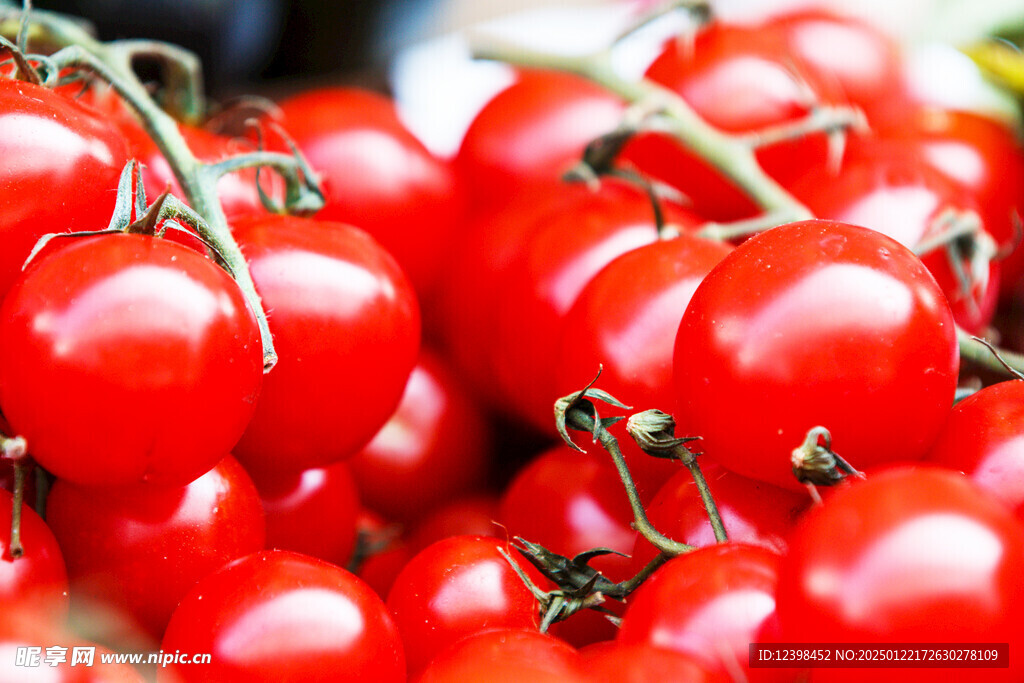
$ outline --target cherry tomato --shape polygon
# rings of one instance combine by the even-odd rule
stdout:
[[[256,488],[240,465],[229,455],[210,471],[184,487],[161,487],[145,484],[115,488],[84,487],[58,479],[47,498],[47,519],[66,559],[75,604],[118,610],[158,640],[180,599],[201,579],[231,560],[264,548],[265,534],[264,518]]]
[[[820,425],[831,431],[833,449],[855,467],[862,468],[888,461],[921,459],[937,436],[953,402],[959,359],[952,315],[944,296],[923,264],[905,247],[876,231],[829,221],[805,221],[775,228],[747,240],[721,262],[698,287],[682,319],[676,341],[674,372],[678,400],[677,435],[700,436],[702,450],[735,472],[784,487],[798,486],[791,470],[791,451],[802,444],[809,430]]]
[[[1024,519],[1024,381],[1015,380],[1003,382],[984,388],[955,405],[944,427],[927,458],[930,462],[961,471]]]
[[[376,93],[350,88],[320,88],[288,99],[280,103],[282,122],[312,166],[320,175],[326,203],[317,217],[321,220],[349,223],[369,232],[393,255],[421,294],[427,292],[433,285],[464,211],[461,187],[448,163],[434,157],[402,124],[391,100]]]
[[[760,546],[782,554],[788,548],[786,539],[798,517],[811,501],[805,492],[797,493],[738,475],[711,461],[702,460],[701,466],[730,541]],[[695,546],[713,545],[717,542],[702,499],[690,472],[680,465],[680,469],[657,493],[646,509],[649,520],[662,533],[672,539]],[[636,545],[632,553],[632,572],[637,572],[657,555],[657,551],[643,536],[637,536]]]
[[[579,653],[561,640],[534,630],[522,630],[501,628],[475,634],[462,639],[438,654],[419,679],[417,683],[458,683],[464,681],[479,683],[509,683],[513,681],[528,681],[532,683],[584,683],[589,680],[584,674]]]
[[[108,225],[114,206],[119,175],[128,158],[128,150],[119,130],[95,112],[45,88],[20,81],[0,79],[0,155],[6,160],[0,169],[0,204],[4,212],[0,235],[0,298],[8,291],[37,240],[45,234],[98,229]]]
[[[458,498],[436,507],[411,526],[408,531],[409,546],[415,554],[438,541],[455,536],[478,536],[500,538],[507,538],[507,533],[498,522],[500,518],[499,501],[495,496],[484,493],[477,493]]]
[[[531,421],[534,427],[553,434],[552,405],[560,397],[555,384],[556,358],[551,351],[563,334],[565,317],[588,282],[616,257],[657,240],[658,236],[654,213],[649,196],[637,187],[609,180],[603,182],[597,191],[574,195],[538,219],[520,254],[503,274],[503,289],[498,298],[499,312],[497,330],[499,339],[496,363],[498,382],[506,401],[518,415]],[[700,220],[688,211],[666,204],[664,210],[666,221],[684,227],[696,225]],[[594,375],[595,366],[584,384]]]
[[[401,521],[415,519],[444,501],[477,488],[483,483],[490,460],[488,425],[478,405],[441,358],[432,352],[424,352],[410,376],[401,401],[395,413],[367,446],[348,462],[364,504],[390,518]],[[423,485],[429,478],[431,486]]]
[[[790,549],[779,570],[778,611],[784,640],[796,642],[1009,642],[1011,653],[1024,642],[1024,633],[1019,616],[1024,597],[1019,578],[1024,570],[1024,528],[1011,512],[959,474],[938,468],[920,466],[884,471],[836,492],[825,505],[810,510],[790,538]],[[1010,669],[957,669],[956,680],[1021,680],[1021,661],[1011,658]],[[935,680],[939,672],[900,670],[902,680]]]
[[[328,679],[339,682],[374,681],[401,683],[405,681],[405,664],[401,640],[383,602],[365,583],[347,571],[329,563],[288,551],[261,551],[236,560],[203,579],[177,606],[160,647],[165,652],[211,653],[210,665],[173,666],[159,670],[159,681],[202,681],[245,682],[272,681],[302,682]]]
[[[509,563],[498,551],[500,542],[492,538],[469,536],[456,536],[439,541],[414,556],[394,581],[387,602],[404,643],[410,677],[415,676],[442,650],[459,639],[484,630],[499,628],[538,628],[537,602]]]
[[[256,321],[236,284],[221,267],[186,247],[153,237],[122,234],[73,239],[32,266],[10,291],[0,312],[0,404],[14,431],[27,439],[34,458],[50,472],[75,483],[113,485],[146,482],[182,486],[210,469],[234,446],[251,418],[262,382],[262,350]]]
[[[747,667],[749,644],[758,640],[762,631],[771,626],[775,611],[775,595],[778,578],[779,555],[764,548],[731,542],[705,547],[670,560],[650,577],[631,598],[617,638],[620,644],[644,643],[687,654],[707,668],[724,674],[741,670],[750,680],[768,680],[755,675],[767,670],[753,672]]]
[[[296,551],[343,567],[349,561],[356,543],[357,519],[360,509],[359,494],[346,463],[337,463],[324,468],[314,468],[297,473],[277,474],[255,481],[266,517],[266,547]]]
[[[398,403],[419,351],[419,311],[414,292],[394,260],[365,232],[342,224],[274,215],[236,219],[231,227],[247,259],[254,282],[266,308],[280,361],[266,379],[253,418],[234,452],[246,468],[263,478],[265,473],[295,472],[336,462],[356,454],[390,418]]]
[[[548,70],[521,70],[515,83],[494,97],[477,115],[465,135],[455,163],[477,207],[503,205],[558,181],[562,175],[579,161],[587,144],[596,138],[612,131],[618,126],[625,110],[624,104],[615,96],[579,76]]]
[[[68,578],[63,554],[51,530],[33,509],[23,504],[21,509],[20,532],[23,554],[16,558],[11,555],[11,538],[13,503],[13,496],[5,490],[0,490],[0,607],[6,613],[21,609],[52,620],[56,624],[62,623],[68,615]]]

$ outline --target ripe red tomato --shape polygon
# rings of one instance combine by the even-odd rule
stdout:
[[[68,579],[64,558],[51,530],[33,509],[23,504],[21,510],[20,531],[23,554],[17,558],[12,557],[10,545],[12,524],[13,496],[5,490],[0,490],[0,608],[6,614],[22,609],[60,624],[67,618],[69,601],[68,592]]]
[[[833,448],[853,466],[862,469],[885,461],[921,459],[937,436],[953,402],[959,359],[952,315],[944,296],[923,264],[905,247],[876,231],[829,221],[805,221],[775,228],[747,240],[721,262],[698,287],[682,319],[676,342],[674,373],[678,399],[677,434],[702,436],[701,448],[732,471],[785,487],[798,486],[791,470],[791,455],[814,426],[822,425],[831,431]]]
[[[417,681],[419,683],[458,683],[466,681],[477,683],[510,683],[514,681],[528,681],[532,683],[584,683],[589,680],[584,673],[579,653],[561,640],[534,630],[519,630],[512,628],[499,628],[475,634],[462,639],[437,655]]]
[[[708,668],[723,674],[741,670],[749,680],[769,680],[755,675],[767,670],[753,672],[747,667],[749,643],[758,641],[762,633],[773,626],[775,615],[775,594],[778,581],[779,555],[764,548],[730,542],[706,547],[670,560],[646,581],[631,598],[617,638],[620,644],[644,643],[684,653]],[[771,671],[782,680],[792,679],[792,672],[784,678]]]
[[[954,406],[944,427],[927,458],[930,462],[961,471],[1024,519],[1024,381],[1014,380],[999,383],[982,389]]]
[[[573,195],[538,219],[521,252],[503,273],[503,290],[496,301],[499,311],[496,331],[499,339],[496,363],[498,385],[508,406],[539,429],[553,434],[552,405],[560,396],[556,385],[557,359],[552,352],[563,334],[565,317],[588,282],[617,257],[639,247],[656,242],[658,235],[650,199],[640,188],[608,179],[596,191]],[[700,219],[684,209],[665,204],[665,221],[686,229],[699,223]],[[597,370],[596,366],[590,370],[584,386]]]
[[[395,413],[368,445],[348,462],[359,489],[360,498],[366,506],[394,520],[409,521],[421,516],[440,503],[482,486],[490,461],[490,450],[488,425],[481,409],[442,358],[434,353],[424,351],[410,376],[400,403]],[[430,486],[423,486],[426,480],[432,481]]]
[[[356,454],[386,422],[398,404],[420,348],[419,309],[412,288],[394,260],[365,232],[342,224],[274,215],[235,219],[231,228],[248,261],[255,286],[263,300],[280,361],[266,379],[253,417],[234,452],[241,462],[259,477],[276,472],[295,472],[336,462]]]
[[[242,682],[281,681],[298,683],[327,678],[342,683],[371,680],[386,683],[404,683],[405,665],[401,640],[383,602],[365,583],[347,571],[329,563],[288,551],[261,551],[236,560],[203,579],[179,604],[168,626],[160,648],[165,652],[211,653],[211,664],[172,666],[158,671],[158,680],[179,682],[204,681]]]
[[[337,463],[327,467],[309,469],[298,473],[276,474],[255,481],[266,517],[266,547],[295,551],[345,567],[350,558],[356,543],[357,519],[360,509],[359,493],[346,463]]]
[[[793,184],[792,190],[817,217],[871,228],[891,237],[907,247],[914,248],[951,227],[938,219],[947,209],[963,212],[976,210],[976,205],[972,198],[944,177],[925,160],[919,150],[901,148],[882,141],[873,143],[861,141],[837,176],[825,168],[812,170]],[[989,261],[980,263],[981,272],[977,273],[965,248],[958,260],[970,279],[968,290],[955,276],[950,255],[945,248],[937,248],[920,257],[935,277],[950,303],[956,323],[973,334],[981,334],[993,318],[999,293],[1000,264],[989,254]],[[982,222],[976,241],[977,247],[983,250],[986,239],[994,250],[997,242]]]
[[[225,271],[195,251],[169,241],[137,235],[120,234],[74,239],[33,265],[10,291],[0,312],[0,406],[15,432],[26,437],[35,460],[57,476],[76,483],[113,485],[146,482],[183,486],[211,468],[233,447],[251,419],[262,382],[262,350],[256,321],[236,284]]]
[[[498,551],[500,541],[493,538],[470,536],[456,536],[436,542],[413,557],[394,581],[387,602],[404,643],[410,677],[418,675],[437,654],[456,641],[481,631],[499,628],[536,629],[539,622],[536,600],[508,562]]]
[[[74,603],[79,606],[113,610],[130,619],[156,640],[160,638],[179,600],[201,579],[231,560],[264,548],[265,534],[264,517],[256,488],[240,465],[229,455],[210,471],[184,487],[161,487],[144,484],[115,488],[100,488],[80,486],[58,479],[47,498],[47,519],[66,559]]]
[[[461,186],[449,164],[432,156],[422,143],[409,132],[399,119],[393,102],[382,95],[352,88],[321,88],[287,99],[280,104],[282,122],[320,177],[326,203],[317,219],[351,224],[369,232],[393,255],[422,295],[433,287],[453,238],[463,218],[464,202]]]
[[[730,541],[760,546],[782,554],[787,550],[787,537],[798,517],[810,503],[810,497],[804,492],[794,492],[736,474],[709,460],[702,460],[701,468],[715,501]],[[659,490],[646,509],[649,520],[663,534],[674,540],[696,546],[714,545],[716,541],[703,501],[689,471],[678,464],[680,470]],[[632,569],[634,574],[656,556],[657,550],[639,534],[632,554]]]
[[[465,134],[455,164],[476,208],[501,206],[549,186],[580,160],[586,145],[596,138],[612,131],[619,125],[625,109],[620,99],[587,80],[572,74],[543,70],[521,70],[515,83],[491,99],[477,115]]]
[[[645,643],[626,644],[618,641],[607,641],[595,650],[584,648],[579,652],[583,657],[583,666],[591,683],[655,683],[659,681],[672,681],[676,683],[725,683],[735,679],[703,666],[694,658],[673,650]]]
[[[790,549],[779,570],[777,605],[784,640],[795,642],[1009,642],[1011,653],[1024,644],[1024,628],[1019,617],[1024,601],[1020,578],[1024,565],[1024,529],[1013,514],[958,473],[938,468],[920,466],[883,471],[834,493],[825,505],[810,510],[790,538]],[[956,680],[1021,680],[1022,662],[1011,657],[1010,669],[957,669]],[[936,670],[900,670],[900,680],[935,680]]]
[[[4,214],[0,234],[0,298],[4,295],[21,272],[22,265],[38,239],[48,233],[93,230],[107,226],[113,210],[120,173],[128,158],[128,149],[119,131],[95,112],[45,88],[20,81],[0,79],[0,155],[6,161],[0,168],[0,201]]]

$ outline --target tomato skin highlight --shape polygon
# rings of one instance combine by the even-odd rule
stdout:
[[[395,626],[382,601],[361,579],[334,565],[290,551],[263,551],[238,559],[203,579],[178,605],[160,645],[163,652],[211,653],[211,664],[171,666],[158,672],[158,681],[185,683],[216,680],[224,683],[274,681],[297,683],[321,679],[349,683],[371,680],[387,683],[403,683],[406,679],[402,645]]]
[[[820,425],[831,431],[833,449],[858,469],[889,461],[921,459],[935,440],[949,412],[957,380],[959,357],[951,310],[933,278],[913,253],[893,240],[869,229],[827,221],[805,221],[775,228],[747,240],[721,262],[696,289],[678,330],[674,360],[678,435],[702,437],[696,446],[734,472],[784,487],[800,487],[791,470],[791,451],[802,444],[809,430]]]
[[[278,365],[268,374],[253,417],[233,453],[258,478],[277,472],[294,472],[330,464],[352,456],[370,440],[395,410],[418,355],[420,338],[419,307],[412,287],[392,257],[367,233],[344,224],[274,215],[237,218],[231,228],[248,262],[257,291],[262,298],[279,357]]]
[[[118,129],[92,110],[45,88],[20,81],[0,79],[0,158],[5,159],[0,169],[0,205],[3,209],[3,220],[0,224],[0,298],[21,274],[21,269],[33,246],[45,234],[99,229],[107,226],[114,207],[119,176],[129,157],[127,146]]]
[[[145,482],[183,486],[210,469],[233,448],[252,416],[262,383],[262,350],[256,321],[236,284],[224,270],[200,254],[170,241],[137,235],[121,234],[72,239],[33,265],[10,291],[0,312],[0,404],[14,432],[25,437],[36,460],[54,475],[77,483],[113,485]]]

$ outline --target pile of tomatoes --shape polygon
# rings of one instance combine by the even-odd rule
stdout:
[[[324,206],[311,218],[272,211],[289,189],[275,173],[248,168],[216,182],[221,208],[261,299],[279,361],[267,374],[258,318],[230,271],[192,229],[104,231],[131,196],[190,195],[159,146],[120,98],[97,83],[46,87],[9,68],[0,79],[0,433],[0,669],[8,680],[131,681],[735,681],[934,680],[929,668],[831,668],[803,658],[782,669],[751,666],[750,644],[1009,644],[1009,666],[957,669],[957,679],[1024,681],[1024,382],[960,360],[971,335],[999,335],[1003,347],[1024,346],[1014,313],[1024,302],[1020,215],[1024,207],[1024,152],[1012,123],[930,102],[909,84],[903,48],[870,26],[818,10],[735,24],[714,20],[666,43],[645,76],[673,103],[636,101],[573,73],[526,67],[475,116],[454,159],[437,158],[405,128],[388,96],[354,89],[321,87],[281,101],[237,136],[179,121],[177,131],[199,161],[210,165],[251,150],[298,151],[316,174]],[[655,408],[668,412],[699,464],[728,539],[716,533],[690,467],[644,453],[622,419],[597,422],[620,446],[628,476],[589,434],[572,433],[585,453],[559,442],[551,406],[595,379],[614,405],[588,394],[572,405],[609,419]],[[170,665],[76,664],[47,650],[86,644],[101,652],[174,654]],[[740,154],[724,158],[674,136],[680,106]],[[779,226],[748,178],[787,201],[802,219]],[[693,549],[665,554],[637,530],[640,511],[662,535]],[[520,549],[541,545],[565,572],[534,566]],[[629,589],[606,597],[568,569]],[[17,659],[25,647],[42,648],[42,662]],[[39,239],[60,233],[27,261]]]

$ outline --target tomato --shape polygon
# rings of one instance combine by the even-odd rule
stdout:
[[[342,224],[274,215],[236,219],[231,226],[248,262],[255,285],[269,314],[269,323],[280,361],[266,379],[253,417],[234,452],[246,468],[263,478],[266,473],[295,472],[336,462],[356,454],[386,422],[398,404],[419,350],[419,311],[414,292],[395,261],[365,232]]]
[[[159,681],[247,681],[284,681],[293,682],[328,679],[341,682],[374,680],[384,683],[401,683],[406,680],[402,643],[384,604],[366,584],[347,571],[329,563],[288,551],[261,551],[236,560],[203,579],[177,606],[160,647],[165,652],[211,653],[210,665],[171,666],[159,672]]]
[[[152,637],[159,639],[179,600],[201,579],[231,560],[264,548],[265,534],[264,518],[256,488],[240,465],[229,455],[210,471],[184,487],[161,487],[145,484],[115,488],[84,487],[58,479],[49,494],[46,517],[66,559],[75,605],[120,611]]]
[[[0,228],[0,298],[4,295],[21,272],[22,265],[38,239],[48,233],[99,229],[107,226],[114,207],[119,176],[129,156],[126,145],[117,128],[93,111],[44,88],[20,81],[0,79],[0,154],[5,160],[0,171],[0,204],[3,208],[3,219]]]
[[[297,473],[277,474],[255,481],[266,517],[266,547],[295,551],[343,566],[349,561],[356,543],[357,519],[360,509],[359,494],[346,463],[337,463],[324,468],[313,468]]]
[[[582,77],[556,71],[523,69],[519,71],[516,82],[490,100],[476,116],[464,136],[455,164],[477,208],[518,202],[520,198],[556,182],[580,160],[586,145],[596,138],[614,130],[620,122],[626,108],[620,99]]]
[[[809,511],[790,539],[790,549],[779,570],[777,605],[784,640],[795,642],[904,642],[927,643],[958,642],[1010,642],[1010,652],[1021,646],[1024,633],[1019,616],[1024,598],[1020,578],[1024,565],[1024,528],[1011,512],[959,474],[938,468],[922,466],[889,470],[835,492],[826,504]],[[1020,659],[1011,659],[1011,669],[957,669],[957,680],[1021,680]],[[901,680],[935,680],[936,670],[900,670]]]
[[[803,492],[794,492],[736,474],[711,461],[701,460],[701,466],[730,541],[764,547],[780,554],[786,552],[786,539],[796,520],[810,502],[810,497]],[[679,464],[680,470],[660,489],[646,508],[649,520],[661,533],[674,540],[696,546],[714,545],[716,541],[703,501],[690,472]],[[632,571],[637,572],[657,555],[657,551],[643,536],[638,536],[632,554]]]
[[[560,397],[555,381],[557,359],[551,351],[562,336],[566,315],[587,283],[618,256],[658,240],[658,234],[650,199],[640,188],[608,179],[594,192],[573,195],[538,219],[518,256],[503,273],[503,290],[498,296],[497,332],[499,339],[496,362],[498,384],[507,404],[518,414],[546,433],[554,433],[552,411],[553,402]],[[686,229],[699,223],[700,219],[686,210],[665,204],[665,220]],[[596,365],[585,383],[596,373]]]
[[[862,468],[888,461],[921,459],[935,440],[952,404],[959,362],[952,313],[933,277],[911,252],[890,238],[869,229],[827,221],[805,221],[775,228],[747,240],[721,262],[698,287],[682,319],[676,341],[673,373],[678,400],[677,435],[702,436],[701,449],[734,472],[785,487],[798,486],[791,470],[791,454],[815,425],[830,429],[833,448],[854,467]]]
[[[740,670],[751,680],[768,680],[756,676],[747,666],[749,644],[757,641],[764,630],[772,627],[775,613],[775,594],[779,576],[779,555],[767,549],[736,543],[725,543],[702,548],[670,560],[650,577],[631,598],[616,640],[622,644],[648,644],[687,654],[706,667],[724,674]]]
[[[902,149],[882,141],[874,144],[861,142],[837,177],[825,168],[810,172],[793,185],[792,190],[818,217],[864,226],[886,234],[908,247],[914,248],[951,227],[939,219],[948,209],[960,212],[975,211],[976,205],[965,193],[943,177],[914,150]],[[982,333],[994,315],[999,292],[1000,270],[994,254],[984,255],[985,244],[994,253],[997,243],[982,222],[974,244],[978,250],[980,274],[975,267],[968,248],[962,248],[958,260],[970,279],[962,284],[955,276],[948,250],[940,247],[921,255],[922,260],[936,278],[950,302],[956,322],[972,334]]]
[[[235,445],[252,416],[262,382],[262,350],[256,321],[236,284],[225,271],[195,251],[168,241],[139,235],[119,234],[74,239],[33,265],[10,291],[0,312],[0,405],[15,432],[27,438],[32,456],[51,473],[75,483],[116,485],[143,482],[182,486],[210,469]]]
[[[407,529],[410,548],[415,553],[440,540],[455,536],[479,536],[499,538],[507,538],[506,530],[496,521],[500,519],[499,500],[491,494],[479,493],[457,498],[436,507]]]
[[[185,196],[168,162],[147,132],[132,117],[119,121],[120,129],[129,145],[132,154],[142,165],[143,180],[148,198],[154,198],[168,188],[175,196],[185,200]],[[259,213],[265,210],[257,188],[255,170],[244,170],[222,176],[217,184],[217,193],[224,211],[229,216],[248,213]],[[217,135],[200,128],[179,124],[179,131],[193,154],[202,162],[215,163],[234,155],[255,151],[255,147],[241,141]],[[264,170],[260,175],[260,182],[269,196],[280,202],[283,195],[283,181],[273,170]]]
[[[434,353],[424,351],[410,376],[401,401],[395,413],[367,446],[348,462],[365,505],[395,520],[413,520],[444,501],[477,488],[483,483],[490,460],[488,424],[480,408],[443,359]],[[429,478],[431,486],[422,485]]]
[[[675,651],[644,643],[627,644],[609,641],[606,646],[589,653],[586,648],[580,651],[584,661],[583,665],[592,683],[654,683],[658,681],[672,681],[676,683],[724,683],[733,679],[704,667],[694,658]]]
[[[1014,380],[999,383],[982,389],[955,405],[927,460],[963,472],[973,481],[1016,512],[1024,520],[1024,381]]]
[[[668,42],[646,73],[647,77],[679,94],[707,123],[727,133],[754,134],[772,127],[797,121],[809,115],[816,103],[838,104],[844,100],[828,80],[819,80],[813,71],[798,68],[777,33],[763,28],[713,22],[699,31],[695,38],[681,36]],[[643,171],[679,189],[691,199],[694,210],[716,220],[730,220],[750,216],[758,211],[750,199],[705,160],[661,133],[640,135],[623,153]],[[784,183],[808,168],[823,165],[828,153],[827,136],[819,132],[759,148],[758,160],[769,175]]]
[[[391,100],[376,93],[350,88],[320,88],[290,98],[280,103],[283,124],[320,177],[326,204],[317,216],[321,220],[349,223],[369,232],[393,255],[421,295],[432,288],[463,215],[464,205],[461,186],[449,164],[434,157],[402,124]]]
[[[442,650],[459,639],[484,630],[500,628],[536,629],[539,622],[536,600],[505,558],[498,551],[500,542],[495,539],[475,536],[456,536],[436,542],[413,557],[395,580],[386,601],[404,642],[410,676],[416,676]]]
[[[553,637],[536,631],[501,628],[478,633],[462,639],[440,653],[420,677],[417,683],[458,683],[464,681],[479,683],[509,683],[513,681],[529,681],[533,683],[583,683],[589,680],[584,674],[579,653],[569,645]]]
[[[17,558],[12,557],[10,548],[13,505],[13,496],[5,490],[0,490],[0,607],[5,613],[21,609],[47,618],[58,624],[62,623],[68,614],[68,579],[64,558],[51,530],[34,510],[23,504],[21,510],[20,532],[23,554]]]

